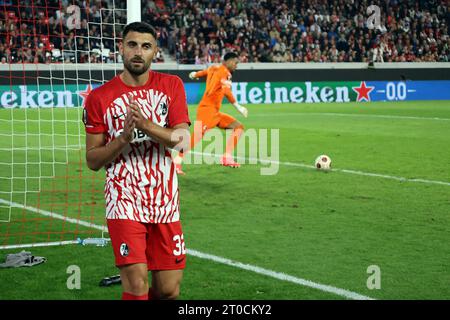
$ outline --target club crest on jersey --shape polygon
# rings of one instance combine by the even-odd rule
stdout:
[[[157,111],[160,116],[165,116],[167,114],[168,110],[167,103],[165,102],[161,102],[159,105],[158,111]]]
[[[126,243],[122,243],[120,246],[120,252],[121,256],[125,257],[128,256],[129,252],[129,249],[127,244]]]

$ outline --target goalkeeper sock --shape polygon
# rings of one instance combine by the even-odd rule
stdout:
[[[233,131],[230,137],[227,142],[225,154],[227,155],[231,155],[237,144],[243,132],[244,127],[242,125],[239,126],[233,129]]]
[[[122,294],[122,300],[148,300],[148,294],[137,296],[130,293],[124,292]]]
[[[177,165],[182,163],[184,155],[181,151],[179,154],[174,157],[173,162]]]
[[[175,164],[181,164],[182,161],[184,156],[189,150],[193,149],[198,142],[203,138],[204,133],[207,129],[202,127],[201,122],[196,122],[194,128],[194,134],[191,135],[189,148],[178,153],[178,154],[174,159]]]
[[[177,156],[174,159],[175,164],[181,164],[181,163],[183,160],[184,154],[188,152],[189,150],[193,148],[196,142],[194,136],[196,135],[191,135],[189,149],[184,150],[179,152]]]

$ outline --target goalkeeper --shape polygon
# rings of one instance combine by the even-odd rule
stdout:
[[[195,144],[201,140],[206,131],[215,127],[233,130],[231,135],[227,142],[225,152],[220,161],[222,165],[235,168],[240,167],[240,164],[234,161],[232,153],[237,144],[244,129],[243,125],[233,117],[220,111],[224,95],[232,105],[245,117],[249,114],[246,108],[238,104],[231,91],[231,75],[236,69],[239,61],[237,53],[231,52],[225,54],[222,63],[197,72],[191,72],[188,76],[192,79],[197,79],[202,77],[206,77],[206,89],[198,107],[197,112],[196,124],[194,127],[194,133],[191,137],[190,149],[194,148]],[[178,174],[184,174],[181,163],[183,158],[183,153],[179,153],[174,160]]]

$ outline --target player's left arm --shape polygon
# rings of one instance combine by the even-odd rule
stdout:
[[[177,124],[171,128],[165,128],[145,118],[142,114],[139,107],[133,99],[129,106],[133,115],[133,119],[135,123],[136,128],[144,132],[153,139],[160,143],[161,143],[170,148],[175,148],[177,151],[188,150],[190,138],[189,123],[185,122]]]

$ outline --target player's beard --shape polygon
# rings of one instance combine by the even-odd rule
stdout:
[[[151,63],[151,59],[150,58],[147,62],[143,59],[133,58],[132,59],[125,61],[124,62],[124,66],[128,71],[131,75],[138,76],[146,72],[147,72],[150,67]],[[137,62],[135,61],[142,62],[141,66],[137,66],[133,65],[133,62]]]

